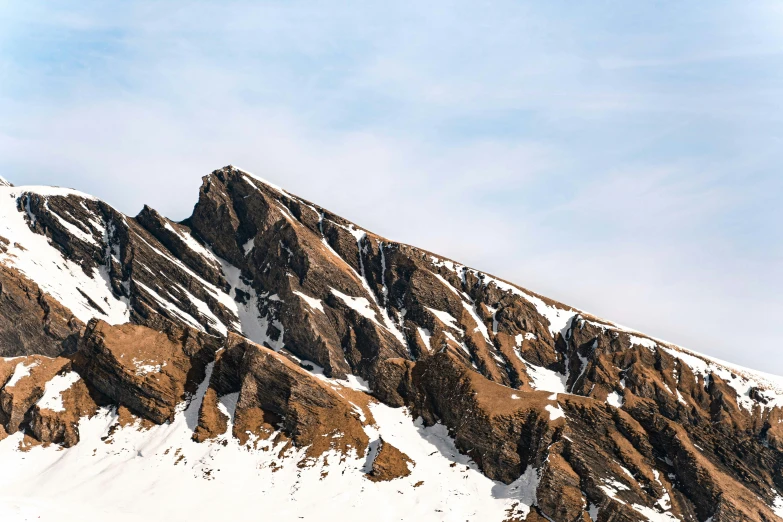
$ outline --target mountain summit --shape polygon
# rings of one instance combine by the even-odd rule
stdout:
[[[609,522],[662,521],[723,522],[780,520],[783,515],[783,379],[730,365],[627,329],[433,253],[385,239],[231,165],[205,176],[191,218],[174,223],[147,206],[133,218],[84,193],[52,187],[14,186],[0,177],[0,520],[276,520],[395,520]]]

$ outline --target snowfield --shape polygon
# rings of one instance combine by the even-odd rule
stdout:
[[[457,451],[444,426],[423,427],[420,420],[413,423],[405,408],[395,409],[378,403],[370,407],[377,425],[366,428],[372,444],[381,433],[384,439],[409,455],[416,464],[408,477],[376,484],[363,476],[370,464],[367,459],[327,452],[312,467],[300,468],[296,465],[304,457],[304,449],[289,449],[282,459],[277,456],[282,447],[258,440],[258,448],[241,447],[228,433],[218,441],[200,444],[190,440],[207,384],[203,384],[190,404],[183,403],[173,422],[145,430],[133,425],[118,429],[106,438],[117,417],[115,410],[104,409],[91,419],[83,418],[80,423],[81,443],[69,449],[36,447],[20,452],[21,432],[0,441],[0,521],[104,522],[110,520],[122,522],[155,521],[273,520],[280,522],[304,520],[377,521],[428,520],[461,522],[504,519],[512,511],[523,515],[534,502],[538,476],[532,467],[513,485],[494,482],[480,473],[474,463]],[[233,416],[234,397],[220,405]]]

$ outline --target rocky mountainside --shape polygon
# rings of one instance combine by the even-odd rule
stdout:
[[[200,520],[271,517],[277,520],[403,520],[607,522],[658,521],[726,522],[779,520],[783,513],[783,379],[720,362],[630,330],[427,251],[386,239],[230,165],[205,176],[192,216],[178,224],[146,206],[137,217],[127,217],[103,202],[75,190],[0,184],[0,514],[3,520]]]

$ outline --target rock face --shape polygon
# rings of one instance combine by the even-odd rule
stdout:
[[[415,464],[409,457],[391,444],[380,438],[377,453],[372,463],[372,467],[368,475],[369,479],[376,482],[383,481],[388,481],[408,476]]]
[[[364,426],[372,423],[372,416],[366,406],[370,398],[347,387],[320,380],[285,356],[232,334],[217,357],[199,414],[199,423],[194,434],[194,440],[202,441],[219,437],[227,432],[229,419],[219,406],[220,397],[231,397],[233,404],[232,435],[243,443],[271,437],[284,437],[297,446],[307,448],[306,458],[315,458],[330,450],[345,454],[351,450],[363,456],[366,452],[369,442]]]
[[[117,404],[127,407],[130,411],[159,424],[173,418],[177,405],[195,392],[197,385],[205,378],[206,366],[214,357],[219,340],[189,328],[170,327],[168,331],[162,332],[138,325],[127,324],[119,326],[112,326],[96,318],[88,326],[73,361],[79,374],[88,376],[94,387]]]
[[[249,451],[275,443],[281,459],[294,454],[301,469],[332,459],[363,458],[367,483],[398,483],[426,467],[403,452],[373,413],[380,407],[405,408],[420,429],[447,430],[446,439],[488,478],[519,492],[506,519],[567,521],[775,521],[783,510],[783,380],[733,367],[631,331],[432,253],[388,240],[232,166],[205,176],[192,216],[177,224],[147,206],[133,219],[86,195],[65,189],[0,186],[0,356],[0,439],[24,434],[25,444],[78,445],[83,419],[117,411],[116,426],[174,426],[191,404],[195,413],[184,420],[189,438],[205,446],[237,444]]]
[[[12,434],[18,431],[24,422],[28,413],[45,395],[47,382],[51,380],[59,373],[68,370],[71,361],[62,357],[53,359],[41,356],[29,356],[31,357],[5,359],[0,365],[0,382],[4,383],[0,395],[0,407],[6,433]]]
[[[36,354],[53,356],[74,351],[84,325],[71,312],[52,297],[44,292],[33,282],[11,267],[0,265],[0,356],[7,357],[32,355]]]

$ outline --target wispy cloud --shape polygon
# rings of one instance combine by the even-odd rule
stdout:
[[[783,373],[783,357],[776,355],[776,319],[781,314],[783,214],[776,200],[783,191],[783,127],[780,24],[783,14],[773,3],[726,2],[702,7],[664,2],[607,7],[560,2],[496,2],[489,8],[470,2],[393,3],[351,2],[326,8],[314,4],[267,2],[127,2],[117,5],[64,1],[4,4],[0,22],[0,172],[14,182],[79,186],[132,214],[145,202],[178,219],[189,215],[202,174],[229,163],[237,164],[389,237],[440,252],[617,321],[730,360]]]

